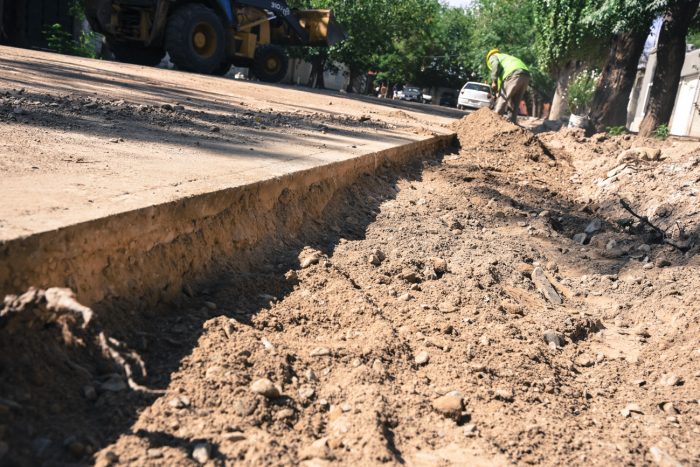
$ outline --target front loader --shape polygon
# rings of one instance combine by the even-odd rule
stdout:
[[[104,35],[109,47],[117,59],[124,62],[153,66],[158,64],[167,52],[178,69],[207,74],[225,74],[232,66],[249,67],[259,80],[269,82],[279,82],[287,74],[288,58],[285,46],[330,46],[345,39],[345,31],[335,22],[331,10],[292,10],[284,0],[85,0],[86,14],[93,30]]]

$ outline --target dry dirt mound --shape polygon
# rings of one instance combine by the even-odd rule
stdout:
[[[482,150],[493,152],[501,152],[506,151],[518,155],[517,159],[523,156],[535,161],[541,158],[553,158],[551,153],[533,133],[510,122],[488,109],[483,108],[454,123],[454,128],[457,134],[460,145],[463,151]]]

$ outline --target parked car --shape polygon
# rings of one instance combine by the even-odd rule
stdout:
[[[460,92],[457,104],[458,109],[467,109],[493,108],[495,101],[489,85],[476,82],[467,82],[463,87]]]
[[[446,92],[441,95],[439,102],[440,107],[441,106],[454,107],[457,105],[457,100],[455,94],[451,92]]]
[[[407,101],[421,102],[423,93],[420,88],[413,86],[405,86],[403,90],[400,95],[399,99]]]
[[[431,104],[432,102],[432,96],[429,89],[423,89],[422,96],[422,102],[425,104]]]

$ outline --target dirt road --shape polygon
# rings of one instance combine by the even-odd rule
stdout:
[[[149,375],[134,373],[133,380],[163,393],[130,389],[115,360],[102,357],[95,336],[68,317],[22,322],[22,316],[41,316],[41,300],[28,296],[8,306],[0,348],[0,458],[12,466],[35,462],[111,465],[509,465],[695,465],[700,463],[700,356],[698,318],[698,255],[700,156],[697,143],[663,143],[620,136],[591,138],[567,132],[535,136],[482,110],[459,123],[461,149],[410,167],[388,168],[339,193],[295,239],[281,234],[250,254],[254,267],[242,269],[239,262],[202,290],[189,290],[176,308],[138,312],[128,309],[96,310],[99,326],[115,339],[111,345],[135,362],[143,358]],[[619,205],[620,197],[655,227],[640,221]]]
[[[335,92],[306,92],[296,88],[260,84],[4,47],[0,47],[0,173],[4,179],[0,191],[0,241],[169,201],[264,180],[311,167],[344,160],[447,132],[447,125],[461,113],[431,106],[414,106],[408,110],[345,97]]]

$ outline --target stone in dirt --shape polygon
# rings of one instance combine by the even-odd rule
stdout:
[[[417,354],[416,355],[414,359],[416,364],[419,365],[424,365],[428,363],[429,359],[429,355],[427,351],[422,351]]]
[[[652,446],[649,451],[654,462],[660,467],[683,467],[683,464],[661,449],[656,446]]]
[[[556,305],[562,305],[562,300],[559,294],[558,294],[545,275],[541,267],[535,267],[532,272],[532,280],[536,287],[545,298],[552,303]]]
[[[495,399],[500,400],[506,402],[511,402],[514,400],[515,394],[513,390],[504,388],[498,388],[494,393],[494,395]]]
[[[304,250],[299,256],[300,268],[305,269],[311,266],[319,263],[322,256],[321,252],[317,250]]]
[[[659,385],[671,387],[682,384],[682,379],[677,375],[673,373],[669,373],[662,376],[659,380]]]
[[[199,443],[195,444],[192,454],[192,458],[201,464],[205,464],[209,461],[211,454],[211,446],[208,442]]]
[[[117,375],[111,375],[108,380],[100,384],[100,390],[104,391],[115,392],[119,392],[127,389],[127,384],[121,376]]]
[[[586,233],[577,233],[572,237],[573,241],[582,245],[583,245],[588,237]]]
[[[630,417],[632,413],[643,414],[643,413],[639,405],[635,403],[629,403],[626,407],[621,410],[621,415],[625,418],[626,418]]]
[[[272,399],[280,397],[281,393],[279,389],[267,378],[261,378],[256,381],[252,384],[250,388],[253,393],[261,395],[267,398]]]
[[[299,456],[301,460],[316,459],[332,459],[332,453],[330,448],[328,444],[328,438],[324,437],[319,439],[315,441],[310,445],[300,450]]]
[[[330,349],[323,347],[313,349],[309,356],[316,357],[327,356],[331,355],[331,353]]]
[[[432,403],[434,409],[441,414],[449,418],[458,419],[461,417],[463,406],[463,401],[462,396],[450,393],[434,400]]]
[[[163,455],[162,450],[155,448],[149,448],[146,453],[146,454],[149,459],[158,459],[163,457]]]
[[[544,340],[548,345],[553,346],[557,348],[562,348],[565,344],[565,337],[562,333],[552,330],[546,330],[543,335]]]
[[[602,221],[599,219],[594,219],[587,225],[584,231],[587,234],[591,235],[596,233],[602,229]]]

